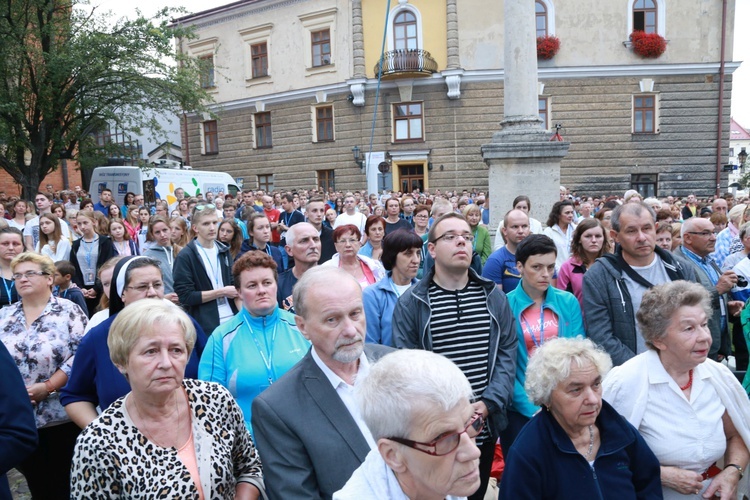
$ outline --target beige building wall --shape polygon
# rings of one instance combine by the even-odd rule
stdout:
[[[312,87],[326,86],[342,82],[351,77],[351,21],[350,2],[343,0],[308,0],[300,2],[249,2],[235,8],[191,16],[190,23],[195,25],[199,36],[198,40],[180,41],[181,50],[197,56],[214,54],[215,76],[216,87],[211,92],[216,102],[225,104],[255,100],[260,97]],[[311,58],[310,32],[330,26],[332,45],[332,65],[312,68]],[[250,45],[266,41],[269,55],[268,76],[252,79]]]

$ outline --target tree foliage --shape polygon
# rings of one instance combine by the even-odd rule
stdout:
[[[11,0],[0,5],[0,141],[0,168],[8,172],[24,189],[24,197],[33,196],[43,178],[56,168],[61,156],[78,159],[81,144],[103,123],[136,133],[146,129],[156,134],[162,129],[152,115],[204,110],[211,98],[199,85],[200,61],[175,51],[175,38],[193,38],[192,32],[187,28],[170,24],[170,16],[176,12],[165,8],[150,19],[138,14],[136,19],[115,19],[75,0]]]

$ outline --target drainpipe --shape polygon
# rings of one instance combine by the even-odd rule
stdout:
[[[726,32],[727,10],[727,0],[722,0],[722,16],[721,39],[720,69],[719,72],[719,93],[718,116],[717,141],[716,176],[716,190],[715,195],[720,197],[720,188],[722,165],[722,147],[723,125],[723,109],[724,87],[725,65]]]

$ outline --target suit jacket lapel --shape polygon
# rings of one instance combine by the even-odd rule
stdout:
[[[355,421],[325,375],[316,364],[310,351],[301,362],[305,363],[305,376],[303,382],[307,390],[322,412],[341,436],[362,463],[371,449],[370,448]]]

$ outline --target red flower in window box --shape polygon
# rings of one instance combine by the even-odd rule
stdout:
[[[547,60],[551,59],[558,53],[560,46],[560,39],[554,36],[547,35],[542,37],[537,37],[536,41],[537,45],[537,55],[538,59]]]
[[[633,51],[640,56],[646,58],[656,58],[662,55],[666,49],[667,42],[662,36],[657,33],[646,33],[642,31],[635,31],[630,35]]]

